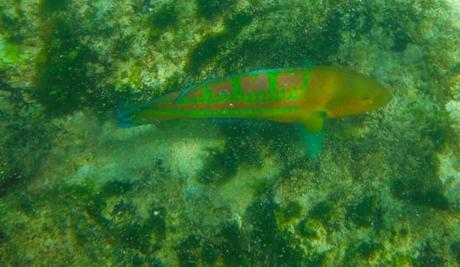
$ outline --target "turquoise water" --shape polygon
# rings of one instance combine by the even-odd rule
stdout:
[[[454,1],[349,1],[243,0],[145,1],[1,0],[0,9],[0,266],[456,266],[460,265],[460,96],[460,5]],[[328,120],[320,155],[312,159],[306,156],[302,133],[296,125],[257,121],[223,123],[207,120],[174,120],[127,128],[118,128],[114,117],[120,107],[133,106],[211,78],[254,70],[313,65],[338,66],[368,75],[391,91],[393,98],[388,104],[374,111],[347,118]]]

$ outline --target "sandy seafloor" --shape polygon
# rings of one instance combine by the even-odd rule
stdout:
[[[0,266],[460,266],[460,3],[455,0],[302,1],[298,0],[129,0],[0,0]],[[300,136],[294,126],[265,122],[222,125],[207,121],[174,121],[124,129],[116,127],[114,116],[118,106],[144,101],[208,78],[262,68],[300,66],[304,64],[341,66],[369,75],[387,87],[393,95],[392,101],[381,109],[351,118],[329,121],[324,146],[319,157],[307,160]]]

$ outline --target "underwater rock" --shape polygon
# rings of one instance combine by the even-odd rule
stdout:
[[[0,113],[0,265],[60,265],[193,266],[381,266],[454,266],[459,263],[460,201],[459,153],[460,133],[459,109],[460,7],[457,1],[298,1],[244,0],[206,1],[150,0],[146,1],[68,0],[0,1],[0,86]],[[273,124],[269,122],[222,125],[207,121],[170,121],[121,130],[115,125],[114,116],[118,108],[138,104],[211,78],[260,69],[313,65],[342,66],[367,75],[388,87],[394,97],[388,105],[373,113],[326,122],[324,147],[319,158],[306,160],[301,138],[294,126]]]

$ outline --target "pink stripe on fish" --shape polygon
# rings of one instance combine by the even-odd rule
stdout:
[[[290,72],[288,73],[282,73],[278,75],[277,80],[277,87],[280,89],[298,89],[303,87],[304,79],[304,73],[302,72]]]
[[[219,110],[234,109],[267,108],[290,107],[298,107],[302,106],[302,102],[296,101],[289,101],[291,102],[273,103],[255,103],[251,104],[239,103],[231,103],[207,104],[196,104],[180,105],[166,103],[157,106],[161,109],[188,110],[198,110],[202,109],[211,110]]]
[[[215,94],[223,92],[229,92],[233,90],[233,87],[230,81],[226,80],[227,81],[223,81],[208,85],[211,90],[213,94]]]
[[[259,74],[254,76],[246,77],[242,77],[240,80],[240,84],[243,90],[247,92],[261,91],[268,90],[269,86],[269,83],[267,74]]]

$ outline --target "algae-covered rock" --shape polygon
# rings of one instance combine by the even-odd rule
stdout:
[[[454,266],[460,262],[460,179],[459,175],[460,113],[460,5],[455,1],[246,1],[242,0],[206,1],[151,0],[147,1],[4,0],[0,7],[0,266],[23,265],[219,266]],[[258,69],[315,65],[341,66],[370,76],[386,87],[394,97],[389,104],[371,113],[327,122],[323,149],[317,158],[306,159],[301,133],[295,126],[265,122],[235,122],[220,124],[213,121],[167,121],[128,128],[118,128],[115,121],[116,113],[209,78]]]

